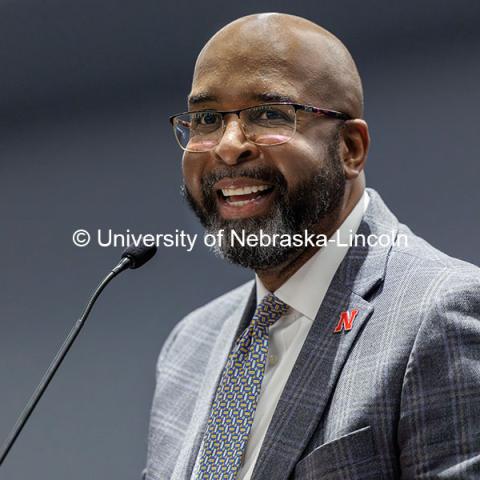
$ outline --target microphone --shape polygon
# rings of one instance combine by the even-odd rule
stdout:
[[[135,269],[141,267],[153,257],[157,250],[157,246],[150,246],[140,245],[128,247],[123,253],[120,261],[100,283],[87,304],[81,316],[77,321],[70,332],[45,373],[40,383],[37,387],[2,447],[0,458],[0,466],[1,466],[13,445],[53,377],[81,330],[94,304],[99,296],[110,281],[120,273],[128,268]]]
[[[142,266],[152,258],[155,254],[157,250],[156,246],[147,247],[143,245],[137,246],[132,245],[125,250],[122,255],[122,259],[126,258],[130,260],[130,262],[128,265],[129,268],[136,269]]]

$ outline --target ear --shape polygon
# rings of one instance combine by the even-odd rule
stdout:
[[[352,180],[359,176],[364,168],[367,156],[370,140],[367,123],[361,119],[352,119],[345,122],[341,130],[341,135],[343,139],[341,143],[341,157],[343,162],[345,175],[347,180]]]

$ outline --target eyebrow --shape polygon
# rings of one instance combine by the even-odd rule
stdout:
[[[249,96],[254,100],[267,103],[284,102],[296,103],[294,99],[287,95],[281,93],[275,92],[267,92],[265,93],[257,93]],[[211,102],[218,102],[218,98],[215,96],[206,92],[201,92],[201,93],[189,96],[188,99],[188,104],[192,106],[197,105],[204,103]]]
[[[287,95],[276,92],[266,92],[268,93],[264,93],[256,94],[252,97],[256,100],[269,103],[280,102],[285,102],[296,103],[294,99],[291,97]]]
[[[190,105],[197,105],[202,103],[213,102],[217,100],[215,96],[207,93],[205,92],[206,93],[201,93],[189,96],[187,100]]]

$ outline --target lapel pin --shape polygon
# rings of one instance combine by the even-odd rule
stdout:
[[[358,309],[354,309],[350,311],[341,311],[340,318],[334,330],[334,333],[338,333],[342,331],[350,331],[352,328],[354,319],[358,313]]]

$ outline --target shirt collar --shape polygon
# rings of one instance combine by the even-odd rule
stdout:
[[[274,293],[278,298],[309,319],[314,320],[335,273],[347,253],[350,236],[356,233],[369,203],[369,197],[366,189],[359,201],[338,229],[330,238],[326,246],[321,248]],[[256,274],[256,283],[257,305],[269,292]]]

